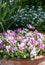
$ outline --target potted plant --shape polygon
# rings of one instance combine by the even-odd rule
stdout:
[[[2,59],[0,63],[2,63],[4,65],[22,65],[26,64],[27,65],[32,65],[30,64],[35,65],[36,65],[42,61],[45,60],[45,35],[39,32],[35,29],[36,28],[31,25],[28,25],[28,26],[27,30],[26,28],[21,29],[21,28],[14,30],[16,31],[8,30],[7,31],[7,32],[0,33],[0,59]]]

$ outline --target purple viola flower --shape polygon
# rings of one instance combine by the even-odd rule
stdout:
[[[34,45],[33,47],[32,42],[30,39],[27,44],[29,46],[29,50],[33,49]]]
[[[35,27],[29,24],[28,27],[30,29],[35,29]]]
[[[0,45],[0,49],[5,49],[5,46],[1,44]]]
[[[7,41],[5,40],[3,40],[3,44],[6,44]]]
[[[0,49],[3,49],[3,46],[4,45],[0,44]]]
[[[13,36],[9,35],[6,36],[6,41],[12,45],[13,43],[13,45],[17,42]]]
[[[19,32],[23,29],[19,28],[18,27],[17,32]]]
[[[16,30],[18,31],[16,32],[23,34],[24,34],[24,30],[20,28]]]
[[[15,32],[11,30],[7,30],[7,33],[12,36],[16,36],[16,33]]]
[[[20,51],[23,51],[24,50],[26,46],[25,43],[21,43],[19,46]]]
[[[28,45],[30,46],[32,43],[32,41],[30,39],[27,44]]]
[[[38,46],[39,49],[42,50],[45,48],[45,44],[44,44],[40,42],[40,44]]]
[[[21,36],[17,34],[17,38],[16,36],[17,41],[19,41],[23,38]]]
[[[39,37],[40,39],[40,36],[43,34],[39,33],[36,29],[34,32],[35,36]]]
[[[40,43],[40,41],[38,40],[36,40],[36,44],[39,45]]]
[[[32,43],[34,46],[37,45],[36,40],[34,39],[32,39]]]
[[[35,29],[34,33],[35,31],[35,33],[39,33],[38,30]]]
[[[20,41],[22,42],[20,43],[26,43],[27,41],[28,40],[24,37],[23,38],[22,37]]]
[[[12,52],[16,52],[17,51],[17,47],[12,47],[11,50]]]
[[[29,32],[24,36],[29,37],[33,37],[33,33],[31,32]]]

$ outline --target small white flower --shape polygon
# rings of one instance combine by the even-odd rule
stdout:
[[[10,0],[10,3],[14,1],[15,0]]]
[[[34,48],[32,49],[30,54],[31,58],[34,57],[38,56],[37,55],[37,53],[36,48]]]
[[[42,34],[41,37],[42,40],[45,41],[45,35]]]
[[[6,46],[6,49],[8,53],[10,49],[10,44],[9,46]]]
[[[0,45],[2,42],[1,37],[0,39]]]

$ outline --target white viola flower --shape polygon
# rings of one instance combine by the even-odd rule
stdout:
[[[36,48],[33,48],[30,53],[31,58],[38,56],[37,55],[37,53]]]
[[[5,47],[8,53],[9,53],[11,46],[10,45]]]
[[[1,45],[3,41],[2,41],[0,37],[0,43]]]
[[[45,35],[42,34],[41,37],[42,40],[45,41]]]

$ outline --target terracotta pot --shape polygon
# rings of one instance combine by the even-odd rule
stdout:
[[[10,60],[4,59],[0,61],[0,65],[45,65],[45,56],[43,55],[44,56],[39,56],[36,58],[34,59],[36,60],[30,61],[32,60],[27,60],[23,59],[19,60]]]

